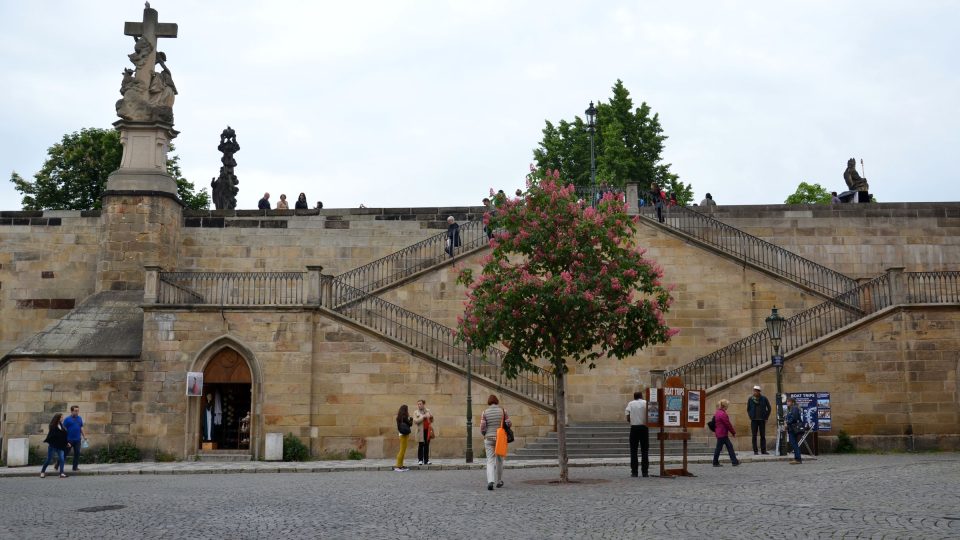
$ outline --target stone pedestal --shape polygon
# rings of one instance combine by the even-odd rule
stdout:
[[[148,266],[158,270],[171,270],[176,268],[182,218],[182,202],[178,199],[176,183],[166,172],[168,144],[177,134],[170,124],[139,122],[120,120],[113,125],[120,130],[123,154],[120,168],[109,176],[103,198],[101,218],[102,225],[97,273],[97,292],[108,290],[144,290],[146,278],[144,268]]]
[[[121,120],[113,124],[120,131],[123,153],[120,168],[108,177],[106,192],[128,192],[132,191],[169,193],[176,196],[177,189],[175,180],[167,174],[167,155],[171,141],[178,134],[170,124],[133,122]]]
[[[265,441],[265,454],[264,459],[267,461],[282,461],[283,457],[283,433],[267,433]]]
[[[29,457],[29,438],[15,438],[7,440],[7,467],[20,467],[28,465]]]

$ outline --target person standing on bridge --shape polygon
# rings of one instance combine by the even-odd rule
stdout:
[[[647,403],[640,390],[633,394],[634,400],[627,404],[625,411],[626,419],[630,424],[630,434],[629,438],[631,477],[638,477],[638,444],[641,452],[640,469],[643,477],[648,477],[649,461],[649,431],[646,425],[647,413]]]

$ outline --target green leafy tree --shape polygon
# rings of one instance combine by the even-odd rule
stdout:
[[[693,201],[692,185],[681,182],[678,176],[670,171],[671,164],[663,163],[662,154],[666,138],[658,117],[645,102],[634,108],[633,100],[620,79],[612,88],[613,95],[607,103],[598,103],[595,139],[597,182],[621,187],[628,181],[637,181],[644,192],[655,182],[665,190],[675,195],[679,204],[686,205]],[[534,158],[539,168],[556,170],[579,186],[590,186],[590,143],[585,121],[576,116],[573,121],[561,120],[555,124],[547,120],[539,147],[534,150]]]
[[[785,204],[830,204],[832,199],[831,193],[818,184],[809,184],[805,182],[801,182],[796,191],[785,200]]]
[[[488,347],[501,344],[507,348],[501,368],[506,377],[516,377],[520,372],[537,370],[535,359],[546,361],[555,377],[560,473],[561,482],[569,481],[567,464],[565,384],[570,363],[594,368],[597,359],[630,356],[646,345],[667,342],[674,333],[663,320],[672,300],[668,290],[661,284],[662,270],[643,256],[645,250],[635,245],[636,220],[627,215],[622,196],[607,192],[595,208],[579,202],[572,182],[563,188],[557,170],[530,181],[524,198],[500,200],[495,217],[485,216],[488,225],[498,231],[491,241],[492,253],[485,259],[481,275],[475,279],[471,269],[462,270],[457,281],[470,287],[464,315],[458,318],[458,338],[471,350],[485,351]]]
[[[24,210],[60,209],[81,210],[101,208],[101,199],[109,174],[119,168],[122,156],[122,148],[118,131],[111,129],[86,128],[80,131],[65,135],[61,141],[47,149],[48,157],[40,171],[35,174],[33,182],[26,181],[16,172],[12,172],[10,180],[22,195],[22,206]],[[193,184],[183,177],[179,165],[179,156],[170,156],[167,162],[167,171],[177,184],[179,198],[191,209],[208,209],[210,200],[206,188],[196,192]],[[171,144],[170,151],[175,150]]]

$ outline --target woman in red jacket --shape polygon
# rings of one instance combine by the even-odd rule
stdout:
[[[714,418],[716,423],[715,434],[717,441],[713,457],[713,467],[721,467],[719,460],[721,449],[725,446],[727,449],[733,466],[738,466],[740,463],[736,455],[731,441],[728,435],[736,436],[735,430],[726,411],[730,402],[726,399],[721,399],[718,403],[718,409],[716,410]]]

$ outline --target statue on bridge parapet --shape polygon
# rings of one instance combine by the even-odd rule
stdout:
[[[239,151],[240,147],[236,140],[235,130],[228,126],[221,134],[220,143],[217,149],[223,153],[219,177],[212,179],[211,184],[213,199],[216,209],[236,209],[236,196],[239,190],[237,186],[239,182],[233,170],[237,163],[233,156],[235,152]]]
[[[844,179],[849,191],[845,194],[841,194],[840,198],[844,200],[844,196],[852,193],[856,194],[852,202],[866,203],[870,201],[869,188],[866,178],[861,177],[856,168],[856,158],[850,158],[847,163],[847,167],[843,174]]]
[[[157,122],[173,124],[173,105],[177,91],[171,72],[166,65],[166,54],[157,50],[157,38],[176,38],[178,29],[176,23],[159,23],[157,11],[151,8],[147,1],[142,22],[125,22],[124,34],[134,37],[135,43],[134,52],[127,56],[136,69],[132,70],[128,68],[124,70],[120,92],[123,97],[115,103],[117,115],[125,121],[134,122]],[[162,69],[160,73],[153,70],[158,63]]]

